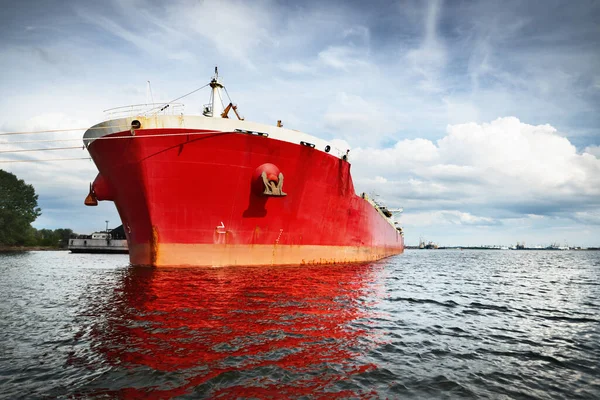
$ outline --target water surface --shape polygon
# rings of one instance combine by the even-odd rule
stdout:
[[[0,398],[76,397],[109,398],[366,398],[600,398],[600,252],[408,250],[405,254],[374,263],[348,266],[153,269],[128,266],[128,256],[71,254],[64,252],[35,252],[0,255]]]

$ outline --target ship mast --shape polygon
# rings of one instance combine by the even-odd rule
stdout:
[[[206,115],[215,118],[221,118],[221,114],[224,112],[224,107],[221,90],[225,87],[222,84],[218,79],[218,69],[219,68],[215,67],[215,75],[209,84],[212,89],[211,98],[211,115]]]

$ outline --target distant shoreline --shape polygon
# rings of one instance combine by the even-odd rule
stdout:
[[[529,251],[599,251],[600,247],[596,247],[572,249],[558,249],[536,248],[512,249],[505,249],[489,247],[483,247],[461,246],[443,247],[439,247],[436,249],[424,249],[417,246],[405,246],[405,249],[428,250],[487,250],[496,251],[500,250]]]
[[[483,247],[457,246],[447,247],[440,247],[436,249],[423,249],[416,246],[405,246],[405,249],[412,250],[488,250],[492,251],[503,250],[523,251],[521,250],[539,251],[600,251],[600,247],[596,247],[564,250],[554,249],[538,248],[512,249],[506,249]],[[70,251],[66,248],[59,248],[47,246],[0,246],[0,253],[26,252],[31,251]]]
[[[24,252],[31,251],[68,251],[68,249],[59,248],[48,246],[0,246],[0,253]]]

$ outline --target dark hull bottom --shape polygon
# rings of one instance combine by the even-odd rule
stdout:
[[[84,253],[105,254],[129,254],[129,252],[126,248],[125,250],[119,249],[68,249],[73,253]]]

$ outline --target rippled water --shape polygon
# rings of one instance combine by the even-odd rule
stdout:
[[[129,267],[127,255],[77,255],[64,252],[34,252],[0,256],[0,398],[74,397],[129,398],[450,398],[600,398],[600,252],[409,250],[403,255],[375,263],[351,266],[157,269]]]

